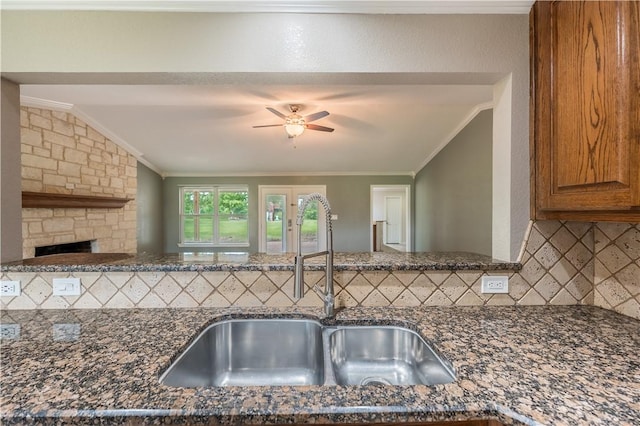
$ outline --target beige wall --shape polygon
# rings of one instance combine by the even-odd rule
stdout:
[[[22,161],[22,191],[133,198],[121,209],[77,209],[26,208],[22,210],[23,258],[33,257],[37,246],[92,240],[96,240],[96,251],[136,253],[136,190],[137,160],[120,147],[71,114],[64,112],[22,107],[20,116]]]

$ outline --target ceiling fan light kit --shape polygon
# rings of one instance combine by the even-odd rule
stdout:
[[[295,113],[294,113],[287,117],[284,126],[284,128],[289,138],[294,138],[301,135],[304,131],[306,126],[305,119],[301,116]]]
[[[289,105],[289,108],[292,114],[286,115],[273,108],[269,107],[265,108],[285,121],[283,124],[253,126],[254,128],[283,126],[288,137],[290,138],[294,138],[304,133],[305,129],[329,132],[334,132],[333,128],[311,124],[307,124],[307,123],[326,117],[330,113],[326,111],[322,111],[308,115],[303,117],[297,113],[300,109],[300,105]]]

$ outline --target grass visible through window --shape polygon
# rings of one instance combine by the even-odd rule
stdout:
[[[248,228],[246,219],[236,219],[232,220],[220,220],[220,240],[228,243],[243,242],[248,241]],[[282,221],[271,221],[267,223],[267,237],[268,241],[280,241],[282,238]],[[200,242],[209,242],[213,240],[213,224],[212,220],[202,220],[206,218],[201,217],[200,222]],[[302,231],[302,235],[303,239],[314,239],[317,235],[317,221],[308,219],[303,222]],[[187,242],[194,242],[194,218],[185,218],[183,233]]]
[[[279,220],[277,221],[267,221],[267,241],[282,241],[282,233],[283,222]],[[316,239],[317,235],[317,220],[305,219],[302,226],[302,240],[312,240]]]
[[[219,223],[220,228],[219,231],[219,241],[222,243],[242,243],[248,241],[248,231],[247,220],[243,218],[231,218],[227,219],[221,219]]]

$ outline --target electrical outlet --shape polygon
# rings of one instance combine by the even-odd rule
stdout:
[[[53,325],[52,333],[54,341],[77,341],[80,336],[80,324],[72,323],[57,323]]]
[[[481,286],[481,293],[508,293],[508,276],[483,276]]]
[[[13,297],[16,296],[20,296],[21,290],[20,281],[6,281],[2,280],[4,281],[0,281],[0,296],[9,296]]]
[[[68,278],[53,278],[53,296],[79,296],[81,293],[81,289],[80,278]]]
[[[20,324],[10,323],[6,324],[0,324],[0,339],[18,340],[20,336]]]

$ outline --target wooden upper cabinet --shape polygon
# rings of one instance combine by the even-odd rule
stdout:
[[[549,2],[534,3],[531,15],[531,88],[532,216],[537,219],[640,221],[640,2],[632,1],[567,1]]]

